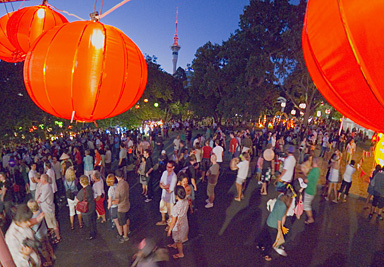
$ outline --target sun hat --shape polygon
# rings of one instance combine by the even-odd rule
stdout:
[[[71,158],[65,153],[63,153],[60,158],[59,160],[65,160]]]
[[[273,160],[275,155],[273,150],[271,149],[266,149],[263,153],[263,158],[267,161],[271,161]]]

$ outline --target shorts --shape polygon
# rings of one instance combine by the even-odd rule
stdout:
[[[118,218],[117,211],[117,206],[115,207],[111,207],[109,211],[110,215],[111,220],[112,219],[116,219]]]
[[[171,212],[171,211],[174,205],[175,204],[166,202],[162,199],[161,198],[159,209],[160,207],[160,213],[168,213],[170,216]]]
[[[331,169],[329,176],[329,178],[328,178],[330,183],[339,183],[339,170],[337,169]]]
[[[126,225],[127,224],[127,220],[129,220],[128,212],[117,212],[117,216],[119,225],[122,226]]]
[[[264,182],[268,183],[270,180],[272,175],[271,174],[271,168],[266,168],[268,169],[262,169],[261,174],[261,180],[264,184]]]
[[[384,207],[384,198],[376,195],[376,196],[374,195],[372,202],[372,206],[377,207],[380,209]]]
[[[76,214],[81,214],[80,212],[75,209],[77,202],[78,201],[72,200],[67,198],[67,201],[69,209],[69,216],[74,216]]]
[[[48,228],[52,229],[57,227],[57,222],[55,217],[55,213],[45,213],[45,220]]]
[[[312,202],[315,196],[314,195],[310,195],[306,193],[304,193],[303,208],[304,211],[311,211],[312,209]]]
[[[236,183],[241,185],[245,182],[246,178],[237,177],[236,179]]]
[[[210,163],[210,159],[206,158],[204,158],[203,157],[201,166],[203,171],[208,171]]]
[[[208,183],[207,188],[207,196],[210,197],[213,195],[214,195],[214,189],[216,185],[217,184],[214,184]]]
[[[144,175],[140,175],[140,183],[143,185],[147,185],[148,183],[148,177],[147,177]]]

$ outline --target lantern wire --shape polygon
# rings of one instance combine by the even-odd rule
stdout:
[[[102,1],[99,14],[102,14],[102,10],[104,2],[104,0],[102,0]]]
[[[7,15],[9,12],[7,7],[4,1],[4,6],[6,10]]]
[[[95,0],[93,12],[95,12],[96,8],[97,0]]]
[[[11,1],[10,5],[11,3],[12,11],[14,11],[13,3]]]
[[[75,17],[82,21],[84,21],[86,20],[76,15],[63,10],[61,10],[48,3],[46,4],[51,7],[60,12],[67,14],[67,15]]]
[[[99,16],[99,19],[102,19],[103,18],[118,8],[130,1],[132,0],[125,0],[121,2],[110,9],[103,14]]]
[[[19,9],[21,9],[25,1],[26,0],[23,0],[23,1],[20,6]]]

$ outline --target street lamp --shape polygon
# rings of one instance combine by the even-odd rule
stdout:
[[[295,116],[296,114],[296,110],[293,109],[291,112],[291,115]]]
[[[317,117],[321,117],[321,111],[317,111]]]
[[[147,103],[148,101],[147,97],[145,100],[144,98],[144,102]]]
[[[156,108],[160,105],[157,103],[158,102],[154,103],[154,107],[156,107]]]

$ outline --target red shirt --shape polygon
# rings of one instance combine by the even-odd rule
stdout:
[[[77,163],[78,165],[82,163],[81,155],[79,151],[78,151],[75,156],[76,161],[76,165]]]
[[[234,153],[237,147],[237,142],[236,138],[232,138],[230,141],[230,146],[229,151],[232,153]]]
[[[203,158],[209,159],[211,155],[212,151],[212,148],[209,146],[205,146],[202,148],[203,152]]]

